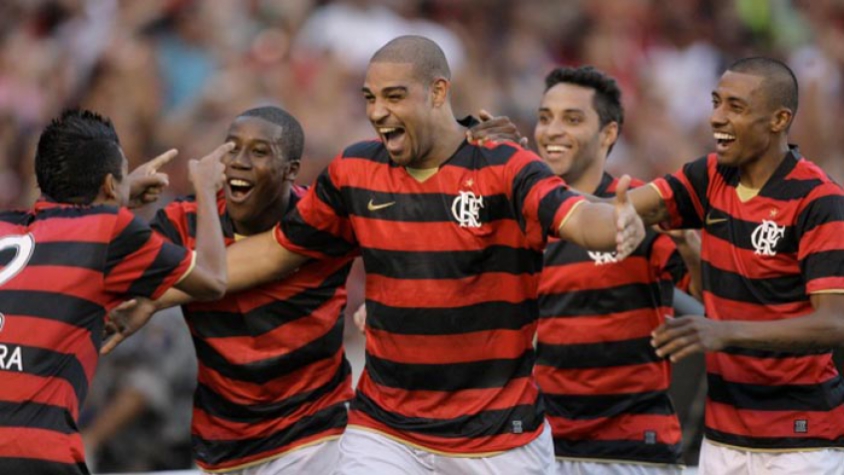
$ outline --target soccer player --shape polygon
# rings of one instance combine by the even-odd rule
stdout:
[[[570,191],[537,156],[512,142],[480,144],[465,141],[465,128],[454,119],[450,103],[449,67],[439,46],[424,37],[399,37],[378,50],[371,60],[363,89],[368,115],[381,140],[354,144],[333,161],[296,207],[274,231],[243,239],[228,248],[231,290],[290,273],[311,258],[321,259],[360,250],[367,275],[367,304],[370,312],[367,339],[367,363],[350,410],[350,425],[340,442],[341,456],[338,473],[442,473],[537,474],[552,471],[553,449],[532,375],[538,277],[546,238],[555,234],[589,248],[619,251],[621,257],[633,251],[645,233],[625,195],[630,178],[621,180],[615,206],[589,203]],[[242,260],[259,255],[246,265]]]
[[[793,72],[781,62],[761,57],[736,61],[726,70],[712,94],[713,108],[710,120],[716,144],[715,152],[685,165],[681,170],[629,194],[639,212],[651,222],[665,222],[673,228],[702,228],[703,297],[707,316],[670,319],[653,333],[657,353],[676,361],[694,352],[706,351],[708,394],[699,473],[840,474],[844,465],[844,405],[844,382],[833,364],[831,349],[844,341],[844,239],[844,199],[841,188],[788,142],[787,133],[798,107],[798,87]]]
[[[667,475],[680,473],[681,439],[680,423],[667,393],[671,372],[670,361],[657,357],[650,343],[650,333],[671,314],[674,284],[688,285],[689,276],[679,251],[669,236],[648,229],[643,243],[627,258],[619,262],[614,254],[588,251],[573,243],[552,238],[546,250],[540,283],[537,363],[534,371],[543,395],[553,433],[557,474],[636,474]],[[591,67],[555,69],[545,77],[546,88],[540,104],[534,135],[540,156],[570,187],[600,197],[613,197],[618,180],[605,171],[606,160],[622,129],[624,118],[620,91],[614,79]],[[679,245],[694,265],[698,262],[697,251],[680,236]]]
[[[111,122],[89,111],[68,111],[48,125],[39,139],[35,161],[36,176],[43,195],[31,210],[0,212],[0,255],[4,264],[0,277],[0,474],[88,474],[76,421],[96,366],[106,312],[129,297],[158,297],[173,285],[200,299],[220,298],[226,286],[225,254],[219,221],[215,219],[215,194],[222,182],[221,156],[233,146],[227,143],[199,161],[190,161],[190,175],[197,193],[197,244],[195,253],[164,241],[122,205],[129,201],[131,184],[126,161]],[[145,188],[136,201],[144,201]]]
[[[199,367],[192,425],[194,457],[203,470],[216,473],[265,473],[269,474],[332,473],[339,455],[337,440],[347,424],[346,403],[352,398],[351,371],[342,346],[346,297],[345,283],[355,254],[349,253],[336,258],[311,261],[288,279],[227,296],[219,301],[184,305],[183,310],[195,344]],[[304,134],[298,120],[278,107],[260,107],[243,112],[231,123],[226,140],[236,146],[224,159],[226,180],[225,194],[218,197],[217,206],[227,245],[240,238],[269,230],[301,199],[304,189],[294,185],[304,145]],[[191,198],[174,202],[158,213],[152,227],[177,244],[194,247],[195,201]],[[247,266],[262,256],[256,255],[245,261]]]

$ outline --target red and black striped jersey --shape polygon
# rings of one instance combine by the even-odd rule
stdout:
[[[672,227],[702,228],[702,263],[704,303],[708,319],[769,321],[799,317],[813,312],[809,296],[815,292],[844,292],[844,192],[821,169],[801,156],[796,148],[792,148],[772,176],[756,195],[743,202],[738,196],[739,169],[718,165],[715,153],[690,163],[676,173],[654,181],[670,213]],[[831,350],[791,352],[780,352],[730,348],[706,355],[708,394],[706,406],[706,437],[716,442],[753,449],[786,449],[841,446],[844,440],[844,382],[833,364]]]
[[[227,471],[276,457],[296,448],[340,435],[348,422],[346,404],[352,397],[351,372],[342,344],[344,325],[343,311],[346,305],[345,283],[353,260],[352,255],[309,262],[287,279],[231,295],[214,302],[198,302],[182,307],[195,345],[199,366],[192,424],[192,445],[198,465],[207,471]],[[158,212],[152,227],[174,242],[193,249],[195,245],[196,204],[192,197],[172,203]],[[225,198],[221,196],[217,202],[227,246],[235,241],[234,225],[226,212]],[[291,192],[290,207],[295,205],[305,188],[295,187]]]
[[[541,432],[544,414],[537,405],[538,393],[532,374],[534,360],[533,339],[538,319],[537,290],[544,245],[582,198],[570,192],[536,155],[510,143],[480,147],[465,142],[433,175],[421,182],[390,160],[382,142],[374,141],[352,145],[330,164],[295,210],[283,219],[277,236],[282,244],[295,252],[316,257],[340,255],[359,247],[365,268],[367,317],[366,363],[350,413],[350,422],[437,452],[475,454],[502,451],[527,444]]]
[[[540,314],[535,374],[544,398],[553,433],[556,456],[584,459],[623,460],[655,463],[679,464],[681,453],[681,432],[679,422],[667,393],[671,369],[669,361],[657,357],[650,343],[652,331],[672,313],[674,283],[688,287],[688,273],[675,245],[669,237],[648,229],[644,242],[624,261],[616,261],[614,253],[592,252],[567,241],[552,239],[546,250],[539,290]],[[614,197],[617,180],[605,173],[594,195],[601,197]]]
[[[127,209],[110,206],[75,206],[39,201],[32,210],[0,213],[0,303],[0,473],[19,474],[87,474],[82,443],[77,426],[78,415],[97,365],[105,318],[108,311],[129,297],[139,296],[157,298],[187,273],[191,267],[193,253],[163,240]]]

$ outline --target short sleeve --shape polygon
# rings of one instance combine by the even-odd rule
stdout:
[[[703,227],[703,218],[708,207],[708,200],[706,194],[709,182],[709,174],[710,158],[705,157],[686,164],[677,172],[655,180],[651,185],[658,191],[664,202],[669,214],[669,221],[667,225],[671,228],[698,229]]]

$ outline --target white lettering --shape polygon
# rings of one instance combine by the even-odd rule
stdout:
[[[17,371],[23,371],[21,347],[17,346],[11,347],[11,355],[10,352],[10,348],[3,344],[0,344],[0,370],[13,370],[15,365]]]
[[[771,256],[775,256],[777,252],[775,248],[779,240],[784,236],[785,226],[778,226],[774,221],[764,220],[752,233],[751,239],[757,255]]]
[[[472,227],[477,228],[481,227],[479,216],[480,208],[484,208],[483,200],[483,196],[477,196],[471,191],[460,191],[460,195],[455,198],[452,205],[452,211],[453,215],[460,225],[460,227]]]

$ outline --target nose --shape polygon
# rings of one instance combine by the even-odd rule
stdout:
[[[384,102],[376,98],[372,102],[368,103],[367,108],[367,114],[371,122],[375,124],[381,123],[384,119],[390,115],[390,111],[386,106]]]
[[[563,121],[557,118],[553,118],[548,121],[545,127],[545,134],[548,139],[552,139],[557,138],[564,135],[566,131]]]
[[[713,128],[717,128],[718,127],[726,124],[727,120],[723,104],[719,104],[714,106],[712,111],[710,115],[710,123]]]
[[[251,161],[246,147],[238,147],[228,154],[223,160],[223,164],[238,169],[247,169],[251,168]]]

